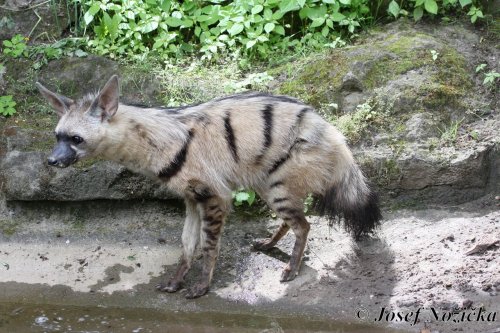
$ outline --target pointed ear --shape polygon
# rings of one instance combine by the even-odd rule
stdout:
[[[113,75],[108,81],[102,89],[94,102],[97,107],[102,111],[101,119],[111,119],[117,111],[119,103],[119,83],[117,75]]]
[[[74,102],[73,100],[64,96],[52,92],[45,87],[40,83],[36,81],[36,85],[40,92],[43,96],[56,111],[59,117],[61,117],[68,111],[70,107]]]

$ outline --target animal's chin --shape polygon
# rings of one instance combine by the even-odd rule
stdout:
[[[65,163],[59,162],[59,163],[55,165],[55,167],[60,168],[66,168],[70,166],[71,165],[75,164],[80,159],[76,158],[75,159],[67,163]]]

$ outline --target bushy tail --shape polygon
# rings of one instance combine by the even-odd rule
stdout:
[[[371,234],[380,223],[382,217],[379,206],[377,194],[370,189],[365,178],[357,165],[353,163],[346,169],[333,185],[326,190],[322,195],[316,197],[314,203],[314,207],[319,214],[327,217],[332,221],[342,219],[345,227],[348,232],[352,233],[356,240],[360,240],[361,236]]]

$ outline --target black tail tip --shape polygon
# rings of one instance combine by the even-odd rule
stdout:
[[[347,228],[353,235],[356,241],[361,240],[365,236],[371,235],[380,226],[380,222],[382,219],[382,214],[380,210],[378,195],[374,192],[371,192],[365,204],[352,211],[352,213],[344,215]]]
[[[378,196],[376,192],[370,191],[369,195],[358,205],[344,205],[339,201],[334,188],[332,188],[323,196],[316,198],[314,205],[315,210],[322,216],[327,216],[331,221],[340,220],[335,218],[342,218],[345,229],[352,234],[355,240],[361,240],[364,236],[368,236],[372,234],[380,224],[382,217],[379,204]]]

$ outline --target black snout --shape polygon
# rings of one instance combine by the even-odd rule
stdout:
[[[76,162],[77,158],[76,151],[70,147],[69,142],[60,140],[56,145],[53,150],[51,155],[48,157],[47,161],[48,165],[53,166],[64,168]]]

